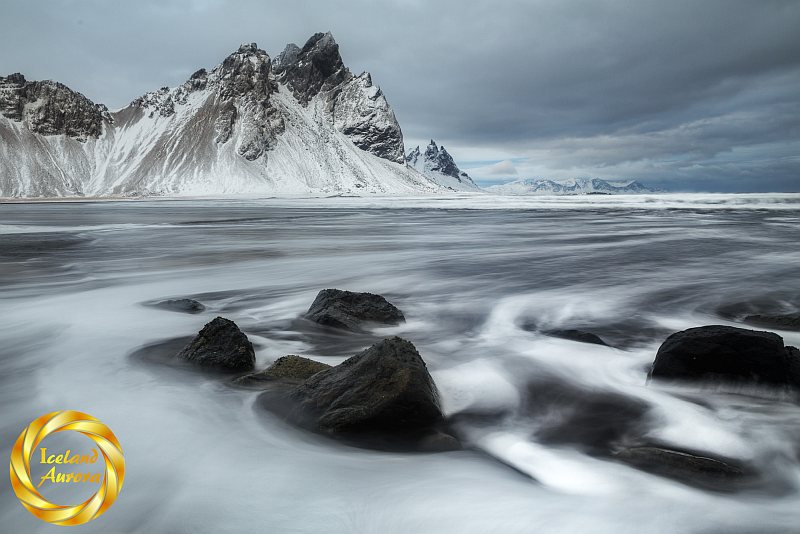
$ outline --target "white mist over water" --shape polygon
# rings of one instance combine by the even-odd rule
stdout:
[[[728,323],[714,313],[721,304],[766,299],[786,307],[800,304],[800,195],[662,195],[644,197],[392,199],[210,200],[31,204],[0,204],[0,399],[4,408],[0,436],[7,451],[25,425],[48,410],[85,410],[110,426],[123,444],[128,471],[121,497],[103,517],[80,528],[88,532],[609,532],[796,532],[800,513],[800,408],[785,399],[646,386],[646,370],[667,333],[701,324]],[[292,330],[292,320],[307,309],[318,290],[329,287],[382,293],[405,312],[408,323],[375,332],[376,336],[401,335],[416,344],[438,385],[445,413],[477,412],[506,414],[464,427],[476,450],[436,454],[399,454],[353,449],[292,428],[254,406],[256,393],[229,388],[217,379],[143,363],[129,356],[138,347],[164,339],[192,335],[217,314],[235,320],[256,345],[259,369],[285,354],[299,353],[334,365],[371,342],[372,338],[318,339]],[[541,442],[534,433],[542,422],[519,413],[529,384],[544,380],[592,392],[610,392],[647,403],[652,425],[642,432],[659,441],[765,466],[766,489],[727,494],[704,491],[586,454],[575,446]],[[0,484],[0,522],[3,532],[55,532],[22,509],[7,484]],[[196,297],[209,309],[191,316],[144,306],[143,302],[174,297]],[[596,332],[617,348],[578,343],[541,334],[555,328],[580,328]],[[799,333],[780,332],[788,344],[800,345]]]

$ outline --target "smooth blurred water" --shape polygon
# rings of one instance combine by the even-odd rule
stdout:
[[[611,532],[797,532],[800,527],[800,407],[785,399],[645,385],[647,368],[667,333],[692,326],[728,323],[716,314],[720,306],[753,301],[792,312],[800,302],[800,195],[656,195],[645,197],[498,198],[214,200],[0,204],[0,439],[6,452],[27,423],[50,410],[75,409],[93,414],[111,427],[123,445],[129,470],[121,497],[105,515],[80,529],[89,532]],[[437,454],[397,454],[352,449],[294,429],[253,407],[256,393],[229,388],[217,379],[144,364],[129,355],[145,344],[194,333],[217,314],[235,320],[256,345],[259,368],[286,354],[302,354],[334,365],[381,336],[400,335],[415,343],[436,380],[446,413],[498,414],[462,427],[474,450]],[[641,437],[753,463],[767,478],[758,489],[731,493],[707,492],[587,454],[580,447],[544,442],[535,434],[542,421],[523,413],[528,388],[543,381],[586,391],[617,394],[646,404],[649,424]],[[408,323],[362,336],[331,338],[294,330],[294,321],[326,287],[381,293],[404,311]],[[4,482],[0,486],[0,532],[56,531],[25,512]],[[173,297],[196,297],[209,309],[191,316],[145,306],[142,302]],[[541,334],[553,328],[583,328],[599,334],[615,348],[578,343]],[[788,344],[800,345],[800,333],[781,332]]]

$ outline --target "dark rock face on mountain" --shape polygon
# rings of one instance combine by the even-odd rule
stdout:
[[[279,111],[270,101],[270,95],[277,91],[277,86],[271,75],[271,59],[266,52],[258,48],[256,42],[242,45],[209,74],[205,69],[198,70],[182,85],[174,89],[165,87],[157,91],[148,93],[133,101],[132,106],[140,108],[152,118],[156,114],[167,119],[176,113],[176,106],[186,105],[193,93],[211,90],[215,93],[214,141],[218,144],[228,143],[239,122],[243,135],[237,147],[237,153],[249,161],[254,161],[266,153],[275,143],[277,138],[286,128]]]
[[[49,81],[27,81],[23,75],[18,73],[5,77],[0,77],[0,114],[14,121],[23,122],[31,131],[44,135],[64,135],[80,141],[99,137],[102,133],[104,123],[111,123],[111,118],[106,107],[94,103],[83,95],[72,90],[60,83]]]
[[[418,145],[405,156],[406,163],[423,174],[447,186],[458,185],[457,189],[470,190],[475,190],[479,189],[467,173],[460,170],[450,154],[443,146],[439,146],[432,139],[423,154]],[[452,184],[442,180],[442,176],[452,178]]]
[[[246,375],[236,379],[235,383],[242,385],[257,385],[261,383],[277,381],[285,384],[294,383],[298,384],[306,380],[317,373],[332,368],[329,365],[296,355],[289,355],[277,359],[271,366],[264,370],[259,372]]]
[[[225,371],[245,371],[253,369],[255,364],[255,354],[252,344],[234,322],[221,317],[217,317],[206,325],[191,342],[178,353],[178,358],[203,367]]]
[[[338,45],[330,33],[317,33],[308,40],[302,49],[293,44],[288,45],[272,66],[277,79],[288,87],[300,103],[307,105],[316,95],[324,94],[326,109],[331,113],[336,128],[347,136],[361,149],[391,161],[404,162],[404,153],[402,132],[394,114],[381,90],[373,85],[371,77],[367,72],[355,77],[345,66],[340,55]]]
[[[403,313],[383,297],[379,295],[368,293],[359,293],[334,289],[321,290],[305,315],[307,319],[326,326],[356,331],[361,330],[365,323],[374,323],[395,325],[405,321]]]
[[[288,45],[281,57],[281,62],[276,65],[274,70],[279,80],[287,86],[301,103],[306,104],[315,96],[321,92],[330,91],[349,81],[352,77],[350,71],[345,67],[339,52],[339,47],[330,33],[317,33],[309,39],[299,52],[295,52],[296,45]]]
[[[334,101],[333,110],[334,123],[337,129],[349,137],[356,146],[382,158],[399,163],[403,163],[403,139],[399,124],[382,91],[372,83],[372,79],[369,73],[362,73],[344,85]]]
[[[425,152],[425,159],[432,164],[431,170],[437,171],[443,174],[458,178],[460,171],[453,159],[443,146],[439,149],[434,141],[432,139]]]
[[[315,374],[292,393],[292,399],[299,404],[292,417],[317,430],[328,433],[357,433],[364,432],[411,433],[426,432],[442,421],[443,417],[439,406],[436,388],[424,362],[412,343],[397,337],[380,342],[335,367]]]
[[[797,350],[792,347],[785,347],[781,337],[773,333],[716,325],[688,329],[669,336],[659,349],[649,375],[653,379],[746,383],[759,385],[800,387],[800,363],[797,359]]]

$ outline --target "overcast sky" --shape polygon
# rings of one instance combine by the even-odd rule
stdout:
[[[346,1],[156,0],[0,0],[0,75],[20,71],[30,79],[55,79],[114,109],[123,106],[145,91],[181,83],[199,67],[213,67],[244,42],[256,42],[274,58],[288,41],[302,45],[313,32],[330,30],[339,44],[345,62],[354,72],[369,70],[393,106],[405,134],[407,150],[432,138],[447,147],[461,167],[485,184],[532,177],[565,178],[584,176],[631,179],[675,190],[758,191],[800,191],[800,0],[572,0],[522,1],[352,0]]]

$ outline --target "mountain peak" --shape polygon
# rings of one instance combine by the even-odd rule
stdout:
[[[238,49],[238,53],[255,53],[259,51],[257,43],[254,42],[250,43],[244,43],[240,45]]]
[[[60,83],[48,80],[42,81],[29,81],[20,73],[15,73],[5,77],[0,77],[0,115],[16,122],[22,122],[33,132],[44,135],[57,135],[62,134],[80,141],[96,138],[102,134],[103,124],[113,122],[104,105],[96,104],[83,95]]]
[[[290,45],[284,51],[273,69],[279,80],[285,84],[299,101],[305,105],[315,96],[350,80],[353,76],[345,66],[340,54],[338,45],[331,34],[327,32],[314,34],[299,51],[295,50],[296,46]]]
[[[467,174],[459,169],[452,157],[443,146],[438,145],[432,138],[423,155],[418,146],[406,154],[406,162],[423,174],[443,185],[454,189],[476,191],[480,189]]]

